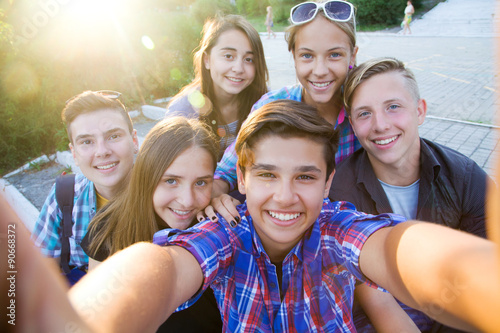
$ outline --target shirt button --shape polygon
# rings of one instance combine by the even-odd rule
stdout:
[[[276,289],[276,285],[273,281],[271,284],[270,282],[270,287],[274,289],[275,287]]]

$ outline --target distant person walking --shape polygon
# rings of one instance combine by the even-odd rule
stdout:
[[[406,14],[402,23],[403,27],[403,33],[401,34],[405,35],[408,30],[408,34],[411,34],[410,23],[412,20],[412,16],[414,13],[414,8],[411,1],[407,1],[407,5],[404,12]]]
[[[265,24],[267,28],[268,36],[268,40],[271,36],[271,33],[275,39],[276,35],[272,29],[273,25],[273,17],[272,6],[269,6],[266,8],[267,12]]]

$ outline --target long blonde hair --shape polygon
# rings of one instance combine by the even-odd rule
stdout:
[[[205,149],[212,157],[214,171],[217,162],[218,148],[214,134],[208,129],[206,125],[196,119],[188,120],[182,117],[171,117],[156,124],[147,135],[143,143],[131,173],[130,181],[125,190],[112,199],[94,218],[90,224],[89,231],[92,240],[89,247],[91,254],[96,255],[99,249],[104,248],[110,255],[137,242],[144,241],[152,241],[153,236],[166,221],[161,220],[154,211],[153,202],[153,195],[165,171],[182,152],[191,147],[195,146]]]

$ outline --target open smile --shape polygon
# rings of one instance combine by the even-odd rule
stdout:
[[[274,224],[275,224],[282,227],[286,227],[295,223],[297,220],[302,214],[303,213],[288,213],[276,212],[269,210],[268,209],[267,213],[273,220]]]
[[[226,77],[229,81],[237,83],[239,83],[245,80],[242,79],[233,77]]]
[[[95,166],[94,168],[98,169],[99,170],[107,170],[112,168],[116,166],[117,164],[118,166],[118,162],[114,162],[112,163],[111,163],[103,165]]]
[[[177,209],[169,208],[179,219],[185,219],[190,217],[193,210],[181,210]]]
[[[378,145],[387,145],[393,142],[397,139],[398,139],[399,135],[397,135],[390,138],[379,140],[373,140],[374,143]]]
[[[316,88],[323,89],[329,87],[333,82],[334,81],[321,82],[317,82],[309,81],[310,84]]]

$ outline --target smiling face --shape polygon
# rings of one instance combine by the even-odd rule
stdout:
[[[253,163],[246,166],[244,175],[238,166],[238,182],[240,192],[246,194],[248,211],[252,217],[254,227],[272,261],[281,261],[298,242],[306,231],[316,220],[322,208],[322,200],[327,197],[333,173],[327,180],[326,167],[323,145],[310,139],[302,138],[285,138],[272,135],[263,138],[254,144],[253,152]]]
[[[254,54],[249,40],[245,34],[239,30],[233,29],[224,32],[219,37],[216,43],[209,53],[204,55],[204,64],[206,69],[210,70],[210,75],[213,82],[215,94],[219,99],[235,97],[252,83],[255,77],[255,66],[253,62]]]
[[[390,72],[372,76],[357,87],[352,98],[350,120],[354,131],[360,142],[367,152],[371,163],[378,178],[389,183],[391,170],[402,168],[419,168],[420,145],[418,126],[423,123],[426,113],[426,102],[422,99],[417,101],[408,88],[406,80],[401,73]]]
[[[76,164],[87,178],[93,182],[98,193],[107,199],[111,199],[121,187],[123,182],[128,176],[134,161],[134,153],[137,149],[138,143],[135,129],[131,135],[127,122],[120,112],[112,109],[104,109],[79,115],[71,122],[70,126],[72,141],[70,148]]]
[[[297,33],[295,39],[295,46],[293,52],[297,78],[304,88],[304,100],[307,104],[319,107],[322,104],[326,104],[335,103],[340,100],[341,88],[347,75],[350,65],[354,67],[357,50],[356,46],[353,51],[348,35],[337,26],[320,14],[315,19],[309,23],[305,24]]]
[[[204,149],[197,146],[192,146],[180,154],[165,171],[163,176],[157,186],[153,196],[153,205],[156,213],[169,227],[183,230],[188,228],[195,219],[197,213],[206,207],[210,203],[214,169],[214,164],[212,156]]]

